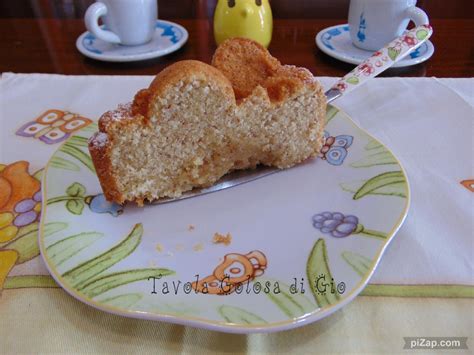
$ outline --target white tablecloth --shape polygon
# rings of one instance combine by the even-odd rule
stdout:
[[[474,192],[463,181],[474,180],[474,111],[474,79],[398,78],[382,78],[374,80],[334,102],[362,127],[387,145],[401,161],[407,172],[411,188],[411,207],[406,221],[389,247],[370,283],[399,287],[382,289],[384,297],[360,297],[342,311],[316,324],[282,334],[242,336],[218,335],[210,332],[183,327],[121,318],[96,311],[72,299],[58,288],[51,289],[55,284],[46,276],[47,272],[39,256],[14,267],[6,273],[6,281],[2,280],[2,267],[0,259],[0,291],[5,284],[0,300],[0,353],[4,344],[7,352],[72,351],[81,347],[81,351],[131,351],[134,344],[145,351],[198,349],[204,351],[246,350],[250,352],[271,351],[311,351],[317,348],[323,351],[379,351],[403,347],[402,336],[432,335],[445,336],[468,336],[473,334],[472,314],[474,249]],[[70,76],[4,73],[0,81],[0,168],[21,160],[29,161],[31,173],[43,167],[58,145],[36,144],[35,139],[18,139],[15,133],[19,128],[45,111],[53,108],[75,112],[95,120],[105,111],[131,99],[136,91],[148,85],[153,77],[109,76]],[[392,297],[406,297],[404,285],[434,285],[439,292],[424,294],[422,300],[412,293],[409,299]],[[329,87],[336,78],[319,78],[325,87]],[[460,287],[461,291],[443,293],[444,287]],[[24,275],[38,276],[36,283],[27,284],[30,279]],[[369,286],[362,294],[373,296]]]

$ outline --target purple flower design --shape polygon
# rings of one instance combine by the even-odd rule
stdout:
[[[381,232],[365,229],[363,225],[359,223],[358,217],[351,215],[345,215],[339,212],[330,212],[326,211],[315,215],[312,218],[312,223],[313,227],[321,231],[322,233],[329,234],[334,237],[339,238],[349,237],[352,234],[363,234],[367,236],[384,239],[388,237],[386,234]]]
[[[42,202],[41,189],[34,194],[33,198],[29,198],[19,201],[15,206],[15,212],[18,213],[13,223],[16,227],[22,227],[30,224],[38,220],[39,220],[41,212],[41,200]]]
[[[350,215],[345,216],[344,214],[337,212],[324,212],[314,215],[312,218],[313,226],[317,229],[324,233],[329,234],[336,238],[346,237],[353,233],[357,228],[358,223],[358,219],[356,216]]]

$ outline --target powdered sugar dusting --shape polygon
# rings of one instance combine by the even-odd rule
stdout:
[[[119,104],[117,108],[115,110],[107,112],[106,115],[109,119],[113,121],[117,121],[121,120],[125,118],[130,118],[132,115],[132,102],[125,104]]]
[[[96,134],[92,136],[89,140],[89,143],[93,146],[98,148],[103,147],[107,144],[108,140],[108,135],[105,133],[101,132],[97,132]]]

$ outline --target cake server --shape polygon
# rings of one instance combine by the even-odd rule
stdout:
[[[422,45],[425,41],[429,39],[433,32],[432,27],[428,24],[419,26],[407,31],[401,36],[395,39],[384,47],[376,52],[370,57],[336,82],[330,89],[325,92],[327,103],[330,103],[338,98],[359,87],[369,80],[375,77],[412,52]],[[272,174],[281,170],[273,167],[260,166],[255,169],[239,170],[227,174],[212,186],[206,188],[196,189],[183,193],[180,197],[172,198],[163,198],[152,202],[152,204],[160,204],[184,199],[218,191],[243,184]]]
[[[381,73],[389,68],[422,45],[425,41],[429,39],[433,31],[431,25],[428,24],[419,26],[407,31],[401,36],[395,39],[379,50],[375,52],[367,59],[338,81],[325,93],[328,103],[357,88],[369,80],[377,76]]]

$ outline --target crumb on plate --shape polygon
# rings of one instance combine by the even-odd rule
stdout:
[[[228,233],[225,235],[215,232],[212,242],[215,244],[222,244],[226,245],[226,246],[230,244],[232,240],[232,237],[230,233]]]
[[[199,243],[195,245],[194,244],[193,249],[195,251],[199,251],[203,250],[203,244],[201,243]]]

